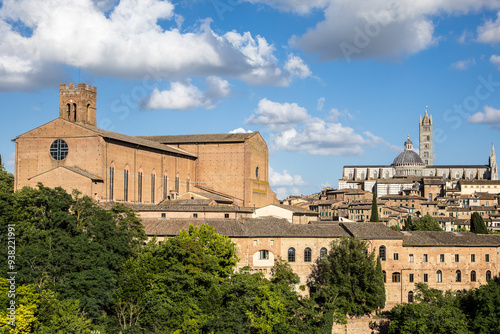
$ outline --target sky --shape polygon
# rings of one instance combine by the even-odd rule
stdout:
[[[130,135],[165,135],[259,131],[268,144],[270,167],[269,182],[280,200],[290,195],[318,193],[325,186],[336,188],[344,165],[390,165],[403,146],[408,134],[418,151],[418,120],[427,111],[434,121],[434,164],[487,164],[492,144],[500,145],[500,0],[308,0],[187,0],[183,1],[135,0],[0,0],[0,154],[7,170],[14,172],[15,137],[58,117],[58,85],[82,82],[97,87],[97,124],[99,128]]]

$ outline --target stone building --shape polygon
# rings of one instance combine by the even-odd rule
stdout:
[[[377,196],[394,195],[413,188],[421,191],[422,179],[440,179],[441,181],[439,193],[444,193],[448,188],[453,189],[459,181],[468,181],[472,180],[483,181],[498,180],[498,168],[494,149],[492,145],[488,165],[434,165],[432,135],[433,129],[432,116],[428,116],[426,111],[424,117],[419,120],[419,155],[413,149],[413,144],[409,137],[404,144],[404,150],[396,157],[391,165],[375,165],[343,166],[343,176],[339,181],[339,190],[346,189],[360,189],[371,192],[376,192]]]
[[[115,201],[148,204],[157,204],[164,200],[173,199],[187,192],[211,193],[229,198],[238,206],[257,207],[277,202],[268,182],[268,148],[260,133],[172,136],[135,137],[96,128],[96,88],[80,83],[60,86],[59,118],[16,137],[15,166],[15,190],[28,186],[34,187],[40,182],[49,187],[60,186],[70,192],[75,189],[101,202]]]

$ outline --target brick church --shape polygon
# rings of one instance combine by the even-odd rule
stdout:
[[[96,128],[96,87],[80,83],[60,86],[59,117],[13,139],[16,144],[15,155],[15,190],[27,186],[34,187],[40,182],[49,187],[60,186],[69,192],[76,189],[100,202],[114,201],[135,203],[156,204],[164,200],[173,199],[184,193],[192,191],[211,193],[229,198],[237,205],[249,207],[261,207],[275,202],[276,198],[268,183],[268,148],[260,133],[163,136],[153,136],[135,137]]]

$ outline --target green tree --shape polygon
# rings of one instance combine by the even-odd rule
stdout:
[[[488,234],[488,231],[485,223],[483,219],[479,213],[477,212],[473,212],[471,216],[471,220],[470,231],[477,234]]]
[[[388,315],[390,319],[389,334],[417,334],[431,333],[454,334],[470,334],[467,325],[467,320],[464,314],[460,309],[458,303],[457,298],[449,291],[445,293],[439,290],[430,288],[426,285],[422,283],[416,283],[415,303],[399,304],[389,311]]]
[[[326,257],[317,260],[313,267],[312,272],[308,280],[308,285],[316,302],[326,310],[333,309],[345,314],[354,315],[364,315],[385,306],[385,290],[381,268],[377,268],[377,263],[374,252],[370,252],[366,242],[353,237],[343,237],[339,240],[332,242],[330,251]]]
[[[480,286],[479,288],[470,290],[468,293],[460,297],[460,304],[462,309],[470,320],[469,327],[472,332],[480,334],[496,334],[500,333],[500,279],[497,275],[485,285]]]
[[[377,195],[375,192],[373,193],[372,204],[371,213],[370,222],[379,222],[378,208],[377,203]]]
[[[404,231],[410,231],[411,226],[413,225],[412,218],[409,214],[405,221],[405,224],[403,228]]]
[[[443,231],[438,221],[428,214],[412,222],[410,219],[409,226],[407,222],[409,232],[410,231]]]

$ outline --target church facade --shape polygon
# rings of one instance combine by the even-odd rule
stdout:
[[[135,137],[96,128],[96,88],[85,84],[60,85],[60,101],[58,118],[13,139],[16,144],[15,159],[15,190],[26,186],[35,187],[39,182],[50,187],[60,186],[70,192],[75,189],[101,202],[113,201],[150,204],[157,204],[165,200],[174,199],[181,194],[193,191],[212,193],[229,198],[238,206],[257,207],[275,203],[275,196],[268,184],[268,147],[259,133],[144,137]]]
[[[391,165],[373,165],[343,166],[343,176],[339,181],[339,189],[359,189],[377,193],[377,196],[395,195],[404,190],[420,187],[424,180],[434,179],[444,180],[444,184],[453,187],[461,180],[498,180],[498,168],[494,149],[492,145],[488,165],[433,165],[433,129],[432,116],[428,115],[426,110],[424,117],[419,120],[419,154],[413,150],[413,144],[409,137],[404,144],[404,150],[396,157]]]

